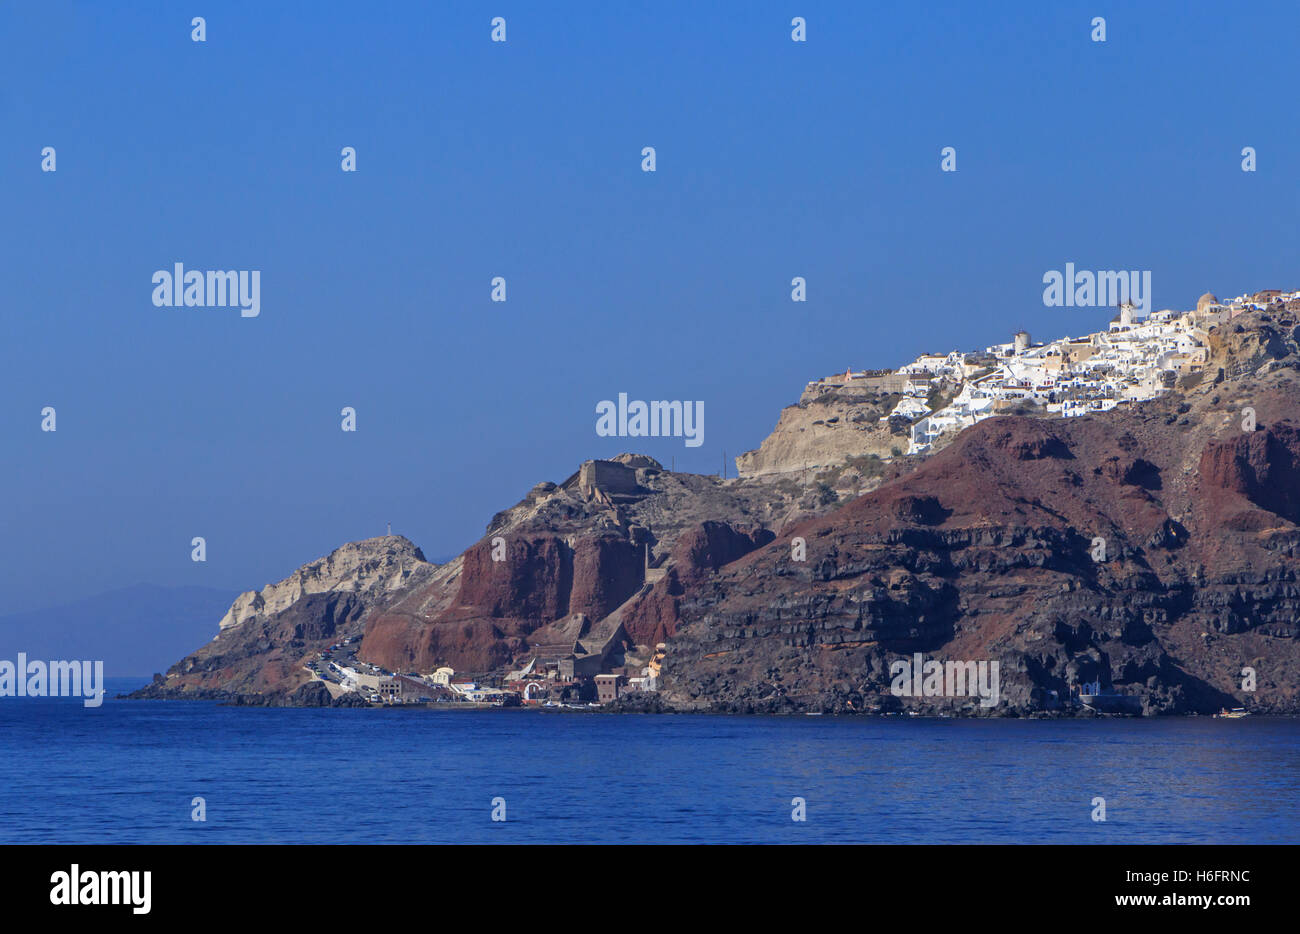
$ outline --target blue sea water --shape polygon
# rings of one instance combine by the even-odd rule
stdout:
[[[0,843],[534,843],[811,843],[1295,843],[1300,841],[1300,720],[1263,718],[1054,721],[613,715],[499,711],[231,708],[207,702],[129,701],[108,697],[97,710],[70,699],[0,699]],[[206,822],[190,817],[195,795],[206,801]],[[794,797],[806,800],[806,821],[791,820]],[[505,822],[492,821],[493,798],[505,799]],[[1105,798],[1106,821],[1092,820],[1096,797]],[[109,681],[113,693],[138,687],[139,682]]]

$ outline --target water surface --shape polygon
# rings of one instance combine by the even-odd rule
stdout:
[[[532,711],[480,711],[229,708],[206,702],[130,701],[108,698],[98,710],[60,699],[0,699],[0,842],[115,843],[429,842],[772,843],[819,842],[912,843],[1296,843],[1300,838],[1295,806],[1300,788],[1300,720],[1255,718],[1055,721],[549,714]],[[206,799],[206,822],[190,819],[194,796]],[[794,797],[806,800],[806,822],[791,821]],[[492,822],[493,798],[505,799],[506,822]],[[1105,798],[1106,822],[1091,820],[1097,796]],[[114,692],[139,684],[109,681]]]

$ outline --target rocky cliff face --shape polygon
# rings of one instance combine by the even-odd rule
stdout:
[[[520,503],[494,517],[484,538],[466,550],[458,572],[434,577],[404,594],[369,621],[360,654],[363,659],[391,669],[429,671],[446,664],[460,671],[482,673],[528,657],[531,648],[548,638],[545,626],[576,613],[597,623],[617,612],[632,645],[652,646],[674,627],[677,592],[683,578],[695,580],[698,561],[719,566],[753,548],[765,523],[783,523],[791,513],[801,514],[801,490],[778,491],[765,485],[668,472],[649,458],[624,455],[625,474],[606,463],[599,471],[587,466],[562,484],[540,484]]]
[[[402,536],[385,536],[378,538],[345,544],[328,555],[301,567],[288,577],[275,584],[269,584],[260,591],[248,591],[239,596],[219,623],[220,632],[254,621],[274,617],[308,595],[335,592],[355,593],[371,599],[380,599],[405,587],[415,569],[428,563],[419,549]]]
[[[303,660],[334,640],[364,634],[359,657],[391,669],[427,671],[445,664],[469,674],[520,663],[552,641],[593,634],[638,646],[668,645],[660,695],[641,699],[659,709],[784,712],[893,710],[1000,715],[1050,714],[1085,681],[1131,695],[1150,713],[1204,712],[1247,703],[1259,711],[1300,713],[1300,330],[1291,316],[1244,315],[1211,334],[1212,366],[1160,399],[1090,417],[1059,420],[1005,417],[983,421],[936,455],[875,465],[865,495],[785,477],[734,480],[670,473],[648,458],[630,455],[585,465],[562,483],[543,483],[491,520],[484,537],[447,565],[433,566],[405,539],[386,538],[351,544],[233,606],[215,640],[174,666],[150,696],[223,696],[256,702],[319,703],[320,691],[304,687]],[[890,665],[917,652],[932,660],[997,662],[1002,676],[997,706],[983,707],[973,697],[894,697]],[[1243,669],[1253,669],[1258,689],[1243,693]]]
[[[734,460],[740,477],[751,478],[812,474],[858,459],[872,457],[884,459],[907,451],[909,438],[905,425],[898,423],[892,428],[880,419],[889,413],[902,396],[895,394],[841,390],[803,397],[799,403],[783,409],[775,428],[758,449],[741,454]]]
[[[1278,515],[1293,523],[1300,522],[1300,460],[1295,457],[1300,445],[1295,426],[1283,423],[1206,445],[1201,455],[1200,474],[1206,488],[1230,492],[1242,497],[1264,512]]]
[[[669,472],[651,458],[624,454],[611,461],[589,462],[562,483],[540,483],[515,506],[494,515],[483,538],[446,565],[431,565],[406,538],[389,537],[348,544],[261,591],[242,594],[222,620],[215,640],[174,665],[162,682],[144,690],[144,697],[203,696],[305,704],[312,694],[298,691],[311,678],[302,666],[325,647],[348,636],[362,639],[358,657],[391,670],[428,672],[445,664],[467,674],[485,673],[527,658],[531,648],[552,636],[557,621],[583,619],[582,631],[602,632],[624,624],[630,644],[653,645],[674,628],[681,581],[692,581],[773,537],[765,528],[827,511],[836,498],[813,497],[795,483],[780,487]]]
[[[609,532],[572,538],[528,529],[503,529],[495,560],[492,539],[481,541],[466,551],[457,581],[435,581],[414,590],[378,615],[367,629],[360,656],[389,669],[431,671],[445,664],[462,671],[485,672],[507,664],[528,650],[530,633],[555,620],[577,613],[599,620],[605,617],[643,585],[644,548],[628,538]],[[458,587],[454,601],[443,605],[438,598],[455,583]],[[438,608],[430,612],[430,601],[438,601]]]
[[[679,537],[670,560],[666,564],[665,575],[642,592],[628,606],[622,618],[629,636],[638,645],[653,646],[672,638],[681,619],[681,598],[692,588],[707,580],[715,571],[771,541],[775,535],[771,530],[710,520],[688,529]]]
[[[951,447],[830,515],[798,526],[683,594],[680,621],[669,647],[661,703],[680,708],[760,711],[892,709],[902,706],[926,712],[1026,714],[1050,710],[1078,684],[1090,682],[1139,697],[1147,712],[1207,712],[1248,702],[1257,710],[1299,712],[1300,529],[1297,525],[1300,389],[1296,321],[1256,314],[1226,325],[1216,348],[1216,366],[1181,392],[1095,417],[1060,420],[993,418],[965,432]],[[917,652],[934,659],[999,661],[1002,683],[1000,705],[985,711],[969,698],[894,698],[889,665]],[[807,561],[792,559],[794,538],[806,539]],[[1256,411],[1257,430],[1242,431],[1242,410]],[[1256,671],[1257,691],[1242,691],[1245,668]]]
[[[241,594],[221,621],[215,639],[171,667],[162,682],[145,690],[149,696],[222,696],[278,694],[292,691],[310,678],[302,668],[305,660],[330,644],[349,636],[360,636],[369,614],[404,591],[433,576],[437,566],[428,563],[418,548],[402,536],[385,536],[347,544],[299,569],[285,579],[260,591]]]

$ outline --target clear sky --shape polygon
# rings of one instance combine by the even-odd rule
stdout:
[[[539,480],[563,480],[585,459],[633,449],[702,473],[760,442],[809,379],[847,368],[896,366],[924,350],[981,348],[1025,327],[1038,338],[1100,329],[1106,310],[1044,307],[1042,275],[1062,268],[1151,270],[1155,308],[1189,308],[1200,293],[1299,287],[1300,131],[1295,64],[1300,5],[1288,3],[632,3],[108,3],[0,2],[0,388],[0,562],[5,613],[40,607],[137,582],[256,589],[344,542],[395,529],[437,558],[459,552]],[[179,261],[188,268],[260,270],[261,315],[247,319],[231,308],[154,307],[152,274]],[[622,392],[634,399],[704,400],[705,440],[597,438],[595,405]],[[490,42],[492,16],[507,18],[507,42]],[[807,303],[790,301],[792,277],[807,278]],[[340,171],[342,147],[356,147],[358,172]],[[942,147],[956,147],[957,172],[940,172]],[[190,561],[192,537],[207,538],[207,562]],[[492,277],[506,277],[507,302],[490,301]],[[357,432],[340,431],[342,407],[356,407]],[[41,432],[42,407],[56,407],[57,432]],[[1257,148],[1258,171],[1242,172],[1242,147]],[[1107,42],[1091,42],[1093,16],[1106,17]],[[206,42],[192,42],[190,18],[206,17]],[[791,42],[792,17],[806,18],[807,42]],[[641,172],[642,147],[656,147],[657,171]],[[56,148],[57,171],[40,171],[45,146]]]

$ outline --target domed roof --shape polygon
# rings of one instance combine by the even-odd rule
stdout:
[[[1219,301],[1214,294],[1207,292],[1200,297],[1197,302],[1197,309],[1202,310],[1209,305],[1219,303]]]

